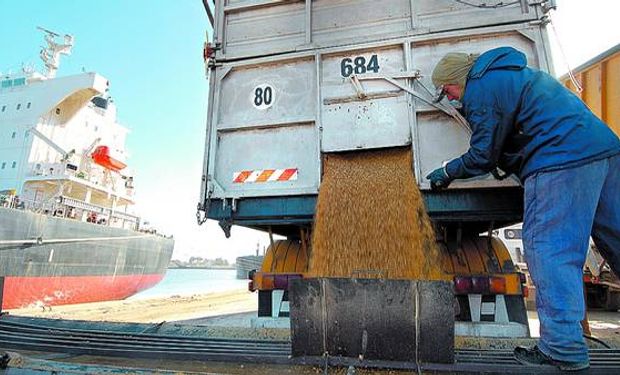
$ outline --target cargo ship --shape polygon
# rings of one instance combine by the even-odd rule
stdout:
[[[71,35],[60,35],[42,28],[46,43],[40,54],[46,69],[41,73],[32,68],[23,68],[18,73],[0,74],[0,309],[9,309],[123,299],[158,283],[164,276],[173,251],[174,240],[142,225],[139,217],[132,211],[135,203],[133,173],[127,164],[126,137],[129,130],[117,122],[115,104],[109,93],[109,81],[95,72],[84,72],[75,75],[56,77],[61,55],[70,54],[74,39]]]

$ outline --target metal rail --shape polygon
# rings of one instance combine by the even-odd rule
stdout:
[[[141,334],[129,334],[114,332],[79,330],[35,326],[27,324],[11,322],[0,318],[0,348],[5,349],[15,349],[65,353],[71,354],[136,358],[158,358],[188,360],[264,363],[289,364],[290,344],[284,341],[270,341],[233,339],[202,338]]]
[[[0,245],[35,245],[51,244],[66,243],[97,242],[106,241],[123,240],[136,239],[148,237],[150,236],[146,234],[144,235],[123,236],[101,237],[70,238],[62,239],[46,239],[40,238],[34,239],[12,240],[4,240],[0,241]]]
[[[242,339],[232,339],[141,334],[104,331],[69,329],[27,324],[11,321],[10,317],[0,317],[0,349],[26,350],[84,355],[135,358],[153,358],[175,360],[187,360],[286,365],[354,366],[360,368],[383,368],[455,373],[516,374],[553,374],[561,372],[553,367],[529,367],[518,364],[513,358],[511,350],[491,350],[461,349],[456,351],[456,360],[454,364],[421,364],[418,368],[414,362],[399,362],[353,359],[337,357],[313,357],[291,358],[290,342],[286,341]],[[595,349],[590,352],[592,367],[588,374],[616,374],[620,372],[620,349]]]

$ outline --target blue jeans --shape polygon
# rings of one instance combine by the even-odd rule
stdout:
[[[613,157],[589,163],[582,166],[554,171],[535,173],[525,181],[525,210],[523,228],[524,249],[529,270],[536,289],[536,299],[541,331],[539,350],[557,360],[577,362],[588,360],[588,353],[580,323],[585,313],[582,272],[589,246],[589,237],[592,236],[597,247],[616,273],[620,272],[620,154]]]

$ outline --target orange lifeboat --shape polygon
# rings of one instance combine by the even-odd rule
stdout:
[[[93,161],[97,164],[107,169],[115,171],[119,171],[125,168],[127,165],[119,160],[114,158],[110,155],[110,151],[108,146],[101,145],[96,148],[91,155]]]

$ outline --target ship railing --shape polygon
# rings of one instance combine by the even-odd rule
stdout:
[[[18,195],[12,194],[4,195],[0,194],[0,207],[16,209],[20,209],[35,210],[44,205],[41,202],[36,205],[34,201],[24,200],[17,196]]]
[[[129,221],[135,223],[139,223],[139,217],[134,215],[129,214],[121,211],[115,211],[110,208],[105,207],[96,205],[83,201],[73,198],[62,196],[60,198],[60,202],[65,206],[88,211],[103,215],[112,218],[116,218],[122,220]]]
[[[2,194],[0,191],[0,207],[14,209],[24,210],[46,215],[62,217],[73,219],[79,219],[88,221],[88,214],[92,213],[96,214],[98,219],[97,224],[110,225],[113,219],[122,221],[122,228],[129,229],[140,232],[153,234],[165,238],[172,238],[174,237],[159,233],[154,229],[148,227],[140,228],[140,217],[121,211],[115,211],[109,208],[93,204],[73,198],[62,196],[44,202],[27,199],[23,199],[17,195],[11,194]],[[83,214],[78,216],[78,210]],[[103,218],[106,221],[99,221]]]
[[[114,192],[120,192],[129,197],[134,197],[133,184],[133,179],[130,183],[124,178],[111,174],[106,175],[104,168],[97,166],[91,166],[89,172],[79,171],[77,165],[69,163],[36,163],[28,170],[27,177],[46,178],[55,178],[59,177],[63,178],[74,177],[79,178],[103,189],[110,189]]]
[[[79,177],[78,166],[76,163],[68,162],[37,162],[35,163],[30,163],[30,167],[25,175],[28,177],[32,177],[40,179],[45,179],[49,178],[51,179],[75,177]]]
[[[128,213],[97,205],[73,198],[62,196],[50,200],[44,201],[28,199],[23,199],[15,195],[2,195],[0,198],[0,207],[15,209],[20,209],[46,215],[74,218],[79,217],[74,210],[80,210],[83,212],[96,214],[100,219],[105,218],[105,222],[99,222],[109,225],[113,218],[114,219],[123,221],[123,228],[127,222],[132,229],[136,230],[140,221],[139,217]]]
[[[19,209],[47,215],[55,215],[63,209],[57,200],[37,201],[29,199],[24,199],[16,195],[10,195],[8,196],[0,196],[0,207],[15,209]]]
[[[18,196],[14,196],[12,202],[11,208],[22,209],[39,213],[53,213],[58,209],[56,201],[37,201],[28,199],[24,199]]]

